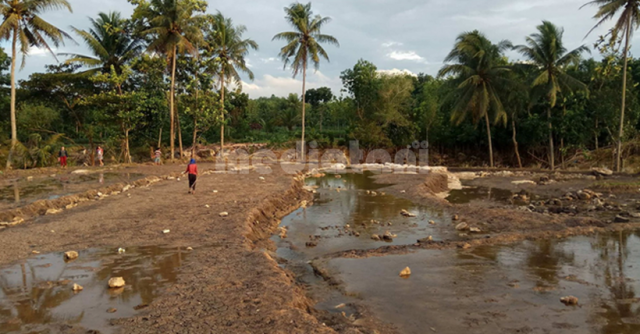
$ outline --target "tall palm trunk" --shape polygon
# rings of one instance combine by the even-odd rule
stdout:
[[[179,147],[180,159],[182,159],[184,157],[183,152],[183,147],[181,131],[181,125],[180,120],[179,113],[175,112],[176,118],[176,122],[178,133]]]
[[[555,160],[554,147],[553,134],[553,130],[551,114],[551,107],[548,107],[547,112],[548,120],[549,150],[549,162],[551,171],[555,170]]]
[[[16,90],[15,79],[16,57],[16,51],[17,37],[18,31],[16,26],[13,32],[12,48],[11,71],[11,98],[10,107],[11,129],[11,146],[7,160],[6,165],[7,170],[11,167],[11,163],[17,142],[17,135],[16,112]]]
[[[519,152],[518,141],[517,143],[516,126],[515,120],[512,116],[512,138],[514,146],[514,150],[516,155],[519,167],[519,168],[523,168],[522,162],[521,159]]]
[[[196,113],[194,117],[194,126],[192,144],[192,158],[194,155],[197,138],[197,118],[199,110],[198,98],[199,96],[199,91],[200,90],[196,89],[196,94],[195,99],[196,103],[195,108]]]
[[[222,157],[224,146],[224,134],[225,128],[224,124],[225,118],[225,105],[224,107],[225,97],[224,76],[225,75],[224,71],[224,67],[221,71],[220,88],[221,96],[221,117],[222,121],[221,128],[221,141],[220,156]]]
[[[305,59],[303,66],[303,74],[302,97],[302,134],[301,149],[302,153],[301,154],[303,164],[305,161],[305,147],[306,149],[305,140],[305,121],[306,99],[306,67],[307,69],[306,56]]]
[[[489,145],[490,161],[490,167],[494,168],[494,160],[493,151],[491,134],[490,123],[488,113],[485,113],[485,119],[487,131],[488,141]]]
[[[175,157],[175,119],[174,115],[175,81],[176,64],[177,52],[177,46],[174,46],[173,51],[172,58],[173,56],[172,63],[171,83],[170,92],[170,141],[171,161],[174,161]]]
[[[619,133],[617,146],[616,169],[617,173],[621,171],[622,142],[624,133],[624,122],[626,103],[627,72],[628,62],[629,44],[631,29],[631,20],[633,16],[629,15],[625,40],[624,57],[623,80],[622,97],[622,101]]]

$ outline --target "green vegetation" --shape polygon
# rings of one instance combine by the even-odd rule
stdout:
[[[567,51],[562,28],[545,21],[521,41],[495,41],[478,30],[460,33],[437,76],[397,74],[380,71],[374,63],[361,58],[356,64],[343,64],[341,92],[322,87],[307,90],[307,71],[310,65],[317,71],[322,59],[329,61],[329,46],[338,46],[338,38],[323,33],[329,28],[330,18],[314,14],[310,4],[295,3],[285,9],[285,20],[293,29],[276,34],[273,39],[284,43],[278,56],[295,77],[301,74],[302,92],[279,96],[252,98],[242,91],[244,80],[254,80],[248,61],[258,46],[245,27],[220,13],[208,14],[206,0],[128,0],[135,8],[131,18],[117,13],[99,13],[89,20],[89,30],[71,29],[86,48],[87,54],[59,53],[64,61],[15,84],[15,70],[18,54],[27,55],[31,47],[60,47],[72,37],[39,18],[46,10],[72,10],[66,0],[1,0],[2,22],[0,36],[11,44],[10,56],[0,49],[0,96],[0,159],[13,167],[30,168],[54,164],[56,152],[63,144],[71,148],[71,156],[83,156],[81,162],[92,163],[92,154],[98,144],[105,148],[107,160],[126,162],[147,160],[155,147],[166,147],[173,158],[188,156],[183,147],[231,142],[262,142],[278,148],[292,148],[296,141],[314,142],[317,148],[345,147],[355,139],[364,150],[385,149],[392,153],[408,146],[428,148],[431,163],[500,166],[566,167],[593,160],[612,166],[637,165],[640,119],[640,60],[629,56],[629,41],[640,20],[640,0],[595,0],[586,4],[598,7],[596,27],[615,19],[610,32],[593,43],[594,56],[589,58],[587,46]],[[521,59],[508,59],[511,50],[517,51]]]

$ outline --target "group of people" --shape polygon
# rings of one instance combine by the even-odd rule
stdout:
[[[67,168],[68,153],[65,147],[63,146],[62,146],[58,154],[58,160],[62,168]],[[102,147],[98,146],[96,150],[96,158],[100,166],[104,166],[104,151]]]
[[[196,161],[193,157],[189,163],[186,170],[183,174],[188,174],[189,186],[189,194],[195,194],[198,172]],[[62,168],[66,168],[67,166],[68,153],[63,145],[58,154],[58,160]],[[98,146],[96,150],[96,157],[98,162],[100,166],[104,166],[104,151],[102,147]],[[154,162],[157,166],[161,164],[161,159],[162,153],[159,147],[154,153]]]

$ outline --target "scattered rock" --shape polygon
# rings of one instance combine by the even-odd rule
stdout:
[[[187,251],[191,251],[194,249],[191,247],[187,247],[186,249]]]
[[[53,209],[48,209],[45,214],[48,215],[57,214],[62,212],[64,210],[60,209],[55,209],[51,208]]]
[[[404,209],[401,211],[401,215],[405,217],[416,217],[416,215],[411,213]]]
[[[340,304],[336,306],[335,305],[335,309],[340,309],[346,307],[346,304],[342,303]]]
[[[573,296],[568,296],[560,298],[560,301],[564,304],[568,306],[571,305],[577,305],[578,303],[578,298],[577,298]]]
[[[208,205],[205,205],[206,208],[210,208],[210,205],[206,204]]]
[[[399,276],[403,278],[407,278],[411,275],[411,271],[409,267],[407,267],[401,271],[399,275]]]
[[[452,218],[453,221],[458,221],[459,220],[459,216],[458,215],[454,215]]]
[[[109,279],[108,284],[109,288],[115,289],[124,287],[125,285],[125,280],[121,277],[113,277]]]
[[[629,218],[618,215],[618,216],[615,217],[614,222],[619,223],[627,223],[631,220]]]
[[[75,283],[74,283],[72,287],[72,290],[75,292],[79,292],[83,290],[83,287]]]
[[[265,178],[261,176],[260,178],[259,176],[259,179],[264,181],[265,179]]]
[[[375,241],[380,241],[381,239],[379,235],[375,234],[371,236],[371,239]]]
[[[435,221],[431,220],[429,222],[430,225],[435,225],[436,224]]]
[[[577,195],[580,200],[590,200],[592,197],[593,196],[588,193],[583,191],[579,191],[578,190]]]
[[[113,313],[117,312],[117,309],[115,308],[110,308],[106,311],[109,313]]]
[[[383,240],[386,241],[394,241],[392,240],[398,236],[394,234],[393,235],[390,231],[386,231],[382,237]]]
[[[40,252],[36,250],[34,250],[33,249],[32,254],[36,255],[41,253]]]
[[[469,243],[464,243],[464,244],[457,246],[460,248],[464,249],[468,249],[472,247]]]
[[[118,248],[118,250],[117,250],[119,254],[125,253],[127,251],[123,248]]]
[[[459,224],[455,227],[456,229],[456,230],[460,231],[469,230],[469,225],[467,223],[463,222]]]
[[[171,232],[170,231],[169,229],[166,229],[162,231],[163,234],[167,234]]]
[[[228,217],[229,215],[229,213],[227,212],[221,212],[219,215],[219,216],[225,218],[223,217]]]
[[[481,233],[481,232],[480,228],[474,227],[470,227],[469,230],[472,233]]]
[[[529,184],[536,185],[537,183],[535,181],[531,180],[519,180],[517,181],[512,181],[512,184],[517,185]]]
[[[306,247],[311,248],[315,247],[319,244],[315,241],[310,241],[305,243]]]
[[[593,168],[592,171],[596,176],[609,176],[613,175],[613,171],[607,168]]]
[[[340,179],[341,177],[341,175],[335,175],[335,178]]]
[[[426,241],[430,242],[433,241],[433,237],[432,236],[428,236],[426,239]]]
[[[78,258],[79,255],[78,252],[74,251],[68,251],[64,253],[64,259],[67,260],[74,260],[74,259]]]

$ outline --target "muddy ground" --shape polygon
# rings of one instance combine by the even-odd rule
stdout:
[[[340,279],[324,267],[331,259],[378,257],[427,249],[453,249],[501,244],[511,244],[525,240],[560,239],[574,235],[586,235],[609,230],[632,230],[640,227],[637,217],[639,196],[627,187],[615,188],[619,184],[631,184],[636,180],[629,176],[608,178],[609,184],[586,176],[572,177],[549,177],[557,181],[546,184],[514,184],[513,181],[532,180],[537,182],[547,174],[489,175],[471,180],[463,180],[463,186],[498,188],[526,197],[526,205],[515,205],[513,197],[502,200],[475,198],[465,204],[450,204],[443,194],[451,186],[446,176],[433,174],[423,175],[382,174],[373,177],[388,194],[422,205],[444,210],[454,218],[448,229],[455,232],[454,226],[462,222],[481,229],[480,235],[460,230],[457,240],[420,240],[405,245],[381,246],[374,249],[341,251],[316,261],[314,266],[324,283],[312,287],[304,284],[296,275],[302,274],[294,268],[282,268],[276,255],[274,243],[270,239],[276,232],[281,218],[299,207],[302,201],[311,201],[311,193],[303,188],[303,181],[276,168],[272,174],[213,174],[200,176],[197,195],[188,195],[185,180],[168,179],[148,186],[140,186],[121,194],[80,203],[75,207],[56,214],[27,216],[25,223],[0,231],[0,268],[22,262],[38,253],[64,252],[68,250],[111,249],[145,246],[165,246],[191,250],[178,271],[176,283],[162,289],[156,299],[133,317],[110,320],[108,331],[122,333],[398,333],[395,327],[375,316],[367,305],[355,303],[350,306],[352,315],[315,310],[317,297],[332,291],[343,292]],[[181,172],[183,165],[118,167],[114,170],[148,177],[160,177]],[[87,333],[94,329],[55,320],[29,328],[29,332],[58,333]],[[603,202],[603,210],[590,210],[594,199],[561,199],[568,192],[576,192],[591,188]],[[70,171],[48,170],[32,174],[34,181]],[[84,191],[96,188],[95,183],[79,186],[73,191]],[[3,175],[3,181],[9,181],[26,175]],[[213,169],[213,165],[200,164],[200,170]],[[613,223],[618,215],[626,218],[623,223]],[[229,212],[227,217],[220,217],[220,212]]]

